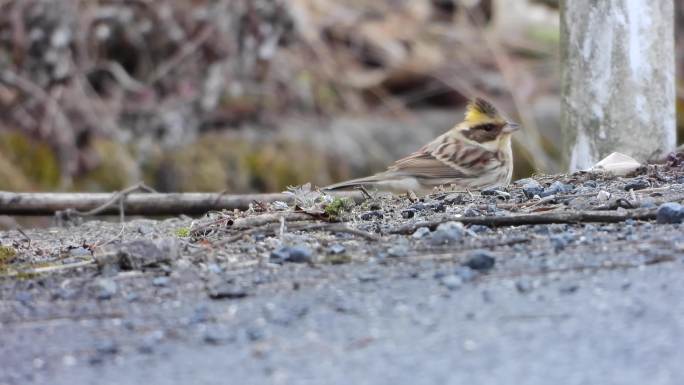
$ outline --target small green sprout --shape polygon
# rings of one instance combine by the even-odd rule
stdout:
[[[180,238],[186,238],[190,236],[190,228],[186,227],[181,227],[183,228],[180,228],[175,231],[175,235]]]
[[[349,198],[345,198],[335,197],[331,203],[326,206],[324,210],[328,217],[332,218],[336,218],[344,212],[350,210],[355,204],[353,200]]]

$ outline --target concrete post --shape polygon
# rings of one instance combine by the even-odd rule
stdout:
[[[641,161],[657,158],[674,149],[676,142],[674,22],[674,0],[562,0],[561,5],[562,113],[563,134],[571,171],[587,168],[613,151],[623,152]]]

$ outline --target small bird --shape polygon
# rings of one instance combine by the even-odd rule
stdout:
[[[481,190],[505,186],[510,183],[513,170],[513,160],[511,142],[511,134],[518,129],[519,125],[506,120],[498,112],[492,104],[481,98],[477,98],[468,104],[465,115],[465,120],[410,155],[397,161],[385,171],[371,176],[347,181],[327,186],[324,190],[350,189],[360,186],[373,186],[380,190],[426,194],[440,186],[451,187],[461,191]]]

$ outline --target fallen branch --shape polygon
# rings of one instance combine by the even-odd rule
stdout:
[[[121,198],[121,193],[25,193],[0,192],[0,215],[47,216],[69,209],[81,212],[87,212],[91,215],[112,215],[119,214],[121,208],[129,215],[200,215],[210,211],[231,210],[237,209],[242,210],[249,208],[250,204],[256,201],[265,202],[283,201],[292,202],[292,196],[278,193],[264,194],[230,195],[215,193],[130,193]],[[330,195],[351,197],[355,199],[361,199],[360,193],[336,192]],[[110,202],[121,202],[120,208]]]
[[[541,224],[566,223],[584,223],[588,222],[611,223],[622,222],[629,219],[640,220],[652,220],[656,218],[656,209],[639,209],[622,212],[586,211],[546,212],[526,214],[518,214],[503,216],[462,217],[450,216],[443,217],[437,220],[416,222],[396,227],[388,232],[394,234],[410,234],[420,227],[427,227],[433,230],[440,224],[451,221],[460,222],[467,225],[471,224],[491,226],[495,227],[504,226],[536,225]]]

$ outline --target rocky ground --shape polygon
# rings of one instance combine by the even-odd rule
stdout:
[[[530,384],[682,384],[684,289],[684,236],[680,223],[684,217],[684,170],[673,157],[668,165],[645,167],[629,179],[582,173],[522,180],[503,191],[489,191],[478,194],[439,192],[427,198],[374,196],[357,203],[330,198],[305,188],[294,191],[299,213],[283,204],[256,204],[248,212],[212,213],[201,218],[133,219],[125,223],[94,221],[43,229],[0,233],[0,384],[139,384],[217,384],[222,383],[345,384],[523,383]]]

